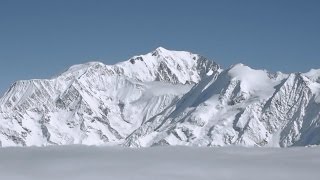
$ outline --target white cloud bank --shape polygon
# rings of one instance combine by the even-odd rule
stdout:
[[[283,179],[297,180],[306,179],[311,180],[320,178],[320,147],[306,148],[301,147],[297,148],[274,149],[276,148],[243,148],[235,147],[213,148],[171,147],[163,147],[140,149],[131,149],[116,147],[59,146],[58,147],[30,148],[4,148],[0,149],[0,180],[87,180],[127,180],[131,179],[144,180],[190,180],[235,179],[239,180],[244,179],[260,179],[258,180]]]

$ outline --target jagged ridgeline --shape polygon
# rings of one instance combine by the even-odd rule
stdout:
[[[232,145],[286,147],[320,144],[320,70],[312,70],[307,73],[295,73],[289,74],[273,73],[263,70],[255,70],[242,64],[238,64],[224,70],[216,63],[202,56],[183,51],[171,51],[161,48],[145,55],[135,56],[126,61],[113,65],[108,65],[98,62],[93,62],[73,66],[63,73],[51,79],[40,79],[15,82],[0,100],[0,138],[1,146],[38,146],[75,144],[98,145],[119,145],[131,147],[145,147],[162,145],[219,146]]]

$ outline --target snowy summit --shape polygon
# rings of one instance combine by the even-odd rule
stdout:
[[[256,70],[242,64],[238,64],[224,70],[216,63],[200,55],[182,51],[173,51],[160,47],[150,53],[133,57],[126,61],[112,65],[106,65],[100,62],[93,62],[72,66],[65,72],[50,79],[40,79],[15,82],[0,100],[0,146],[38,146],[75,144],[98,145],[120,145],[130,147],[147,147],[160,145],[223,146],[229,145],[281,147],[314,145],[320,143],[320,70],[314,69],[306,73],[272,73],[265,70]]]

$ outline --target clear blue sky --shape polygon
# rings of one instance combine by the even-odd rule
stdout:
[[[0,95],[14,82],[20,79],[47,78],[59,73],[71,65],[94,60],[99,60],[107,64],[111,64],[125,60],[134,55],[146,53],[160,46],[170,49],[191,51],[215,60],[224,67],[240,62],[255,68],[263,68],[275,71],[291,72],[296,71],[306,71],[311,68],[320,68],[320,0],[250,0],[222,0],[218,1],[210,0],[100,0],[27,0],[0,0]]]

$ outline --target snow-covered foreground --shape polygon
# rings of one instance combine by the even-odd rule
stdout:
[[[280,149],[278,148],[245,148],[235,147],[213,148],[173,147],[160,147],[140,149],[132,149],[116,147],[98,147],[76,146],[58,146],[39,148],[34,147],[24,148],[6,148],[0,149],[0,179],[13,180],[21,179],[26,180],[48,180],[52,179],[67,180],[97,179],[110,180],[132,179],[143,180],[159,179],[164,180],[175,179],[191,180],[208,179],[260,179],[258,180],[283,179],[297,180],[306,179],[319,179],[320,175],[320,147],[306,148],[301,147]]]

